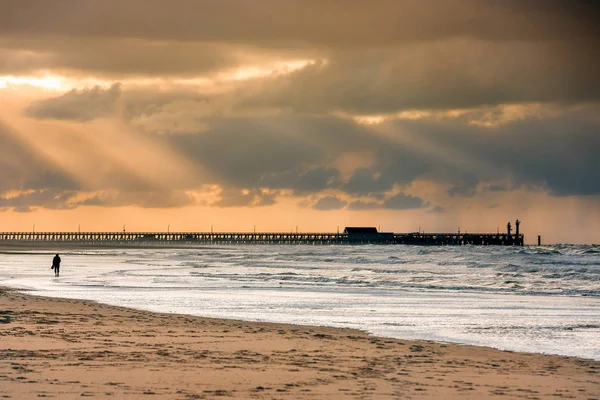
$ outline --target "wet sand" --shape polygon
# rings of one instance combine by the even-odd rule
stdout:
[[[154,313],[104,305],[87,301],[35,297],[0,288],[0,398],[28,399],[50,397],[60,399],[103,398],[152,399],[206,399],[231,397],[249,399],[368,399],[417,398],[470,399],[492,398],[513,399],[600,399],[600,362],[568,357],[502,351],[481,347],[379,338],[354,330],[202,318],[183,315]]]

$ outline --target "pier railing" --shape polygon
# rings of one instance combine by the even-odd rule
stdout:
[[[390,233],[363,234],[325,233],[218,233],[186,232],[168,233],[160,232],[0,232],[0,244],[34,242],[96,244],[148,244],[165,245],[188,244],[324,244],[393,244],[426,245],[523,245],[524,235],[477,233]]]

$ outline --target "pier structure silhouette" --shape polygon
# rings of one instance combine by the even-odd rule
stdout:
[[[408,245],[492,245],[509,246],[516,245],[523,246],[525,236],[518,231],[513,235],[509,229],[506,233],[427,233],[421,232],[403,233],[379,232],[377,228],[363,227],[347,227],[343,233],[309,233],[257,232],[202,232],[0,232],[0,244],[53,243],[92,245],[96,244],[101,245],[191,245],[195,244],[204,245],[216,244],[220,245],[263,244],[297,244],[320,245],[371,244]]]

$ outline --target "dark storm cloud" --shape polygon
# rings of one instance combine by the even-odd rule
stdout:
[[[344,50],[332,54],[327,62],[315,63],[293,73],[281,76],[257,87],[239,91],[240,107],[256,107],[279,108],[304,113],[323,113],[337,111],[358,115],[381,114],[418,109],[460,109],[499,104],[539,102],[557,102],[574,103],[600,100],[600,57],[599,53],[585,43],[574,44],[568,41],[542,42],[487,42],[456,38],[436,42],[409,44],[393,48],[387,47]]]
[[[583,1],[549,1],[543,0],[488,2],[473,0],[441,0],[426,3],[416,0],[381,0],[369,3],[359,0],[310,1],[302,0],[265,0],[258,3],[247,0],[174,0],[167,3],[161,0],[22,0],[17,3],[6,1],[0,7],[0,35],[61,35],[81,37],[127,37],[160,40],[168,39],[187,41],[195,40],[257,43],[275,46],[292,43],[320,46],[345,46],[384,45],[454,36],[466,36],[494,40],[519,39],[534,40],[589,36],[596,31],[595,19],[599,7]]]
[[[220,113],[223,111],[215,107],[209,108],[210,104],[214,97],[192,90],[174,87],[168,90],[144,89],[129,89],[123,91],[122,96],[124,115],[127,119],[134,119],[139,117],[150,116],[160,113],[173,113],[173,109],[181,110],[183,114],[190,113],[190,109],[182,109],[181,103],[192,105],[193,109],[192,119],[199,120],[204,110]]]
[[[339,171],[335,168],[325,166],[335,161],[344,151],[356,151],[368,145],[371,132],[349,121],[332,117],[303,117],[279,116],[259,118],[234,118],[208,119],[209,129],[198,134],[174,135],[164,139],[190,159],[207,169],[215,176],[218,182],[228,186],[242,188],[253,188],[290,189],[300,192],[314,192],[339,185]]]
[[[303,171],[301,165],[290,170],[283,172],[276,172],[265,174],[261,180],[262,185],[269,187],[293,189],[298,194],[316,192],[331,187],[336,187],[340,185],[340,174],[338,170],[334,168],[320,167],[313,168]]]
[[[343,208],[347,203],[346,201],[342,200],[337,197],[333,196],[327,196],[318,200],[312,207],[313,209],[321,211],[325,211],[338,210]]]
[[[551,42],[489,42],[450,39],[437,42],[409,44],[398,47],[384,47],[341,50],[330,53],[328,62],[317,62],[292,73],[237,83],[231,92],[209,95],[175,88],[171,90],[147,89],[130,89],[121,93],[120,86],[114,86],[109,90],[94,88],[70,92],[60,97],[35,103],[27,111],[32,117],[87,120],[114,113],[116,101],[121,99],[126,116],[149,115],[163,107],[183,101],[197,102],[197,108],[214,115],[230,114],[243,115],[269,110],[289,113],[326,115],[335,112],[363,115],[393,113],[414,109],[437,110],[475,108],[490,105],[540,102],[569,104],[600,101],[600,53],[584,44],[558,40]]]
[[[40,70],[53,70],[62,73],[69,72],[77,74],[84,73],[102,77],[128,77],[142,74],[157,76],[187,76],[213,72],[223,68],[234,67],[243,62],[249,62],[254,59],[239,47],[222,44],[168,41],[155,42],[137,39],[114,38],[34,37],[4,37],[0,36],[0,74],[24,74],[36,72]],[[265,51],[263,56],[268,57],[270,53]]]
[[[105,90],[97,86],[90,89],[76,90],[75,89],[55,98],[36,101],[25,109],[25,115],[37,119],[54,119],[65,120],[88,121],[98,118],[113,116],[116,112],[117,102],[121,94],[121,89],[120,84],[113,84],[109,89]]]
[[[226,180],[241,187],[260,187],[265,180],[273,179],[272,174],[294,170],[303,165],[307,166],[320,160],[322,156],[322,149],[306,140],[300,135],[291,134],[278,120],[248,119],[215,121],[210,130],[197,135],[182,135],[169,138],[182,152],[206,166],[212,171]]]
[[[490,104],[557,101],[577,102],[600,99],[600,78],[596,71],[600,69],[598,7],[581,1],[566,2],[541,0],[488,2],[469,0],[445,0],[434,2],[383,0],[373,3],[346,0],[324,2],[267,0],[260,3],[233,0],[207,1],[180,0],[168,3],[158,0],[101,1],[89,0],[25,0],[18,3],[3,2],[0,8],[0,73],[18,74],[41,70],[69,71],[81,75],[124,77],[134,75],[155,77],[200,75],[242,65],[255,65],[281,59],[304,59],[327,60],[253,89],[244,87],[241,94],[241,107],[272,107],[301,112],[341,111],[360,114],[396,112],[400,110],[424,108],[462,108]]]
[[[11,208],[15,211],[20,212],[29,212],[33,211],[34,207],[43,207],[49,209],[57,209],[61,210],[77,208],[77,204],[73,203],[72,198],[78,193],[74,191],[63,191],[55,189],[45,189],[22,193],[16,196],[7,198],[0,196],[0,209],[7,208]]]
[[[431,207],[427,200],[403,194],[390,197],[391,190],[405,187],[418,179],[451,186],[450,193],[456,197],[476,195],[481,191],[517,189],[523,187],[547,191],[552,195],[600,195],[600,125],[597,121],[598,105],[543,118],[535,116],[493,126],[472,125],[473,118],[479,118],[478,112],[460,117],[432,117],[413,121],[399,120],[376,126],[363,126],[342,118],[305,116],[280,116],[256,118],[212,118],[205,120],[208,128],[200,132],[160,137],[165,144],[201,170],[209,173],[199,181],[189,180],[177,184],[180,189],[196,190],[200,184],[216,184],[223,188],[216,206],[224,207],[272,205],[282,190],[290,190],[297,195],[321,194],[324,189],[340,190],[351,197],[360,197],[360,201],[338,199],[351,210],[376,208],[413,209]],[[50,207],[57,208],[56,199],[64,199],[66,208],[77,205],[164,207],[178,207],[193,203],[193,199],[166,182],[168,189],[157,186],[140,186],[140,180],[134,177],[119,180],[119,176],[126,177],[115,164],[105,172],[113,175],[112,186],[91,186],[85,190],[117,189],[120,196],[99,195],[79,203],[67,200],[69,193],[77,188],[58,170],[45,168],[9,135],[0,135],[3,190],[32,190],[39,193],[10,200],[13,207],[43,206],[42,200],[47,200]],[[344,154],[370,152],[371,166],[357,168],[349,178],[344,178],[334,165]],[[332,207],[333,200],[324,200],[317,207]],[[56,186],[57,192],[42,192]],[[431,212],[444,211],[434,206]],[[5,195],[4,208],[9,204]]]
[[[456,197],[475,196],[480,191],[519,188],[523,186],[539,190],[547,190],[553,195],[600,195],[600,133],[599,125],[592,117],[598,114],[598,106],[592,105],[586,108],[542,118],[536,115],[486,128],[471,123],[481,117],[479,110],[459,117],[432,117],[413,121],[403,120],[385,123],[381,127],[388,134],[382,135],[377,126],[363,126],[342,118],[282,115],[269,117],[239,118],[212,117],[201,120],[208,126],[203,131],[162,137],[163,142],[208,174],[201,182],[219,185],[226,188],[216,206],[253,206],[273,203],[276,197],[271,193],[286,189],[297,195],[318,193],[325,189],[336,189],[364,200],[348,204],[350,209],[363,209],[371,207],[398,208],[428,205],[409,202],[406,198],[389,199],[389,192],[395,187],[403,188],[419,178],[450,186],[449,194]],[[365,151],[372,155],[372,166],[355,168],[349,178],[343,179],[335,164],[344,154]],[[117,168],[113,187],[125,192],[160,191],[159,187],[145,186],[137,187],[141,182],[134,178],[120,182]],[[34,188],[59,177],[36,172],[39,183],[29,185]],[[199,182],[188,181],[180,184],[181,189],[196,189]],[[506,182],[502,188],[496,188],[498,181]],[[136,204],[131,196],[124,201]],[[186,203],[166,202],[166,206]],[[440,157],[440,150],[447,156]]]
[[[481,187],[482,192],[483,191],[494,192],[502,192],[514,189],[514,186],[513,186],[506,184],[486,184]]]
[[[206,119],[210,127],[201,133],[169,136],[164,139],[193,161],[212,173],[218,182],[232,187],[251,188],[291,189],[298,193],[316,192],[328,188],[338,188],[354,195],[358,194],[379,197],[395,184],[406,185],[418,177],[449,169],[432,155],[380,135],[370,128],[342,118],[303,116],[277,116],[258,118],[236,118]],[[336,167],[327,167],[347,153],[369,151],[377,158],[372,168],[358,168],[347,182],[343,181]]]
[[[390,175],[383,176],[377,175],[381,172],[380,169],[362,167],[356,169],[344,186],[344,188],[347,192],[357,194],[366,194],[384,192],[389,190],[392,188],[395,181]]]
[[[264,0],[260,5],[247,1],[202,1],[180,0],[168,4],[158,0],[101,1],[83,0],[25,0],[18,6],[4,3],[0,12],[0,73],[30,73],[36,70],[66,72],[81,76],[107,76],[120,79],[133,75],[147,77],[200,76],[237,66],[264,65],[274,61],[305,59],[316,60],[313,64],[295,72],[241,83],[227,102],[235,112],[246,113],[264,109],[325,115],[334,112],[354,114],[383,114],[416,109],[463,109],[486,105],[540,102],[580,103],[600,100],[600,30],[596,21],[599,7],[588,2],[540,0],[495,2],[468,0],[445,0],[434,2],[383,0],[372,3],[360,1],[333,1],[325,2]],[[132,101],[126,109],[138,110]]]
[[[476,190],[479,183],[479,179],[476,174],[465,172],[461,176],[461,178],[456,182],[455,180],[455,185],[448,190],[448,194],[451,196],[471,197],[476,195]]]
[[[402,193],[398,193],[381,202],[367,201],[359,200],[351,202],[348,206],[348,209],[355,210],[389,209],[398,210],[420,209],[429,207],[430,203],[417,196],[414,196]]]
[[[99,194],[84,200],[78,199],[78,191],[66,191],[55,189],[44,189],[39,190],[24,192],[12,197],[4,197],[0,196],[0,209],[10,208],[18,212],[30,212],[40,207],[59,210],[72,209],[82,206],[92,206],[109,207],[134,206],[145,208],[160,208],[181,207],[193,204],[195,203],[194,199],[183,192],[171,191],[163,191],[141,192],[127,191]]]
[[[431,156],[381,136],[369,128],[344,119],[332,117],[290,116],[254,118],[207,119],[209,129],[195,134],[166,136],[166,141],[195,163],[210,171],[216,183],[233,188],[257,190],[263,188],[276,190],[291,189],[297,195],[316,193],[328,188],[341,189],[353,195],[367,195],[379,199],[395,184],[408,184],[418,177],[434,170],[443,168]],[[348,181],[344,182],[336,168],[329,166],[345,154],[358,151],[371,151],[377,158],[376,165],[372,168],[358,168]],[[244,195],[234,191],[235,196],[227,196],[221,205],[237,205],[254,204],[254,191]]]
[[[430,142],[448,151],[477,160],[479,166],[463,167],[461,176],[456,175],[458,184],[453,194],[460,195],[471,194],[479,183],[508,176],[512,181],[512,187],[527,186],[547,189],[553,195],[600,195],[600,189],[600,135],[600,124],[582,113],[574,112],[560,116],[543,118],[532,118],[485,128],[468,124],[463,120],[442,122],[438,121],[403,121],[396,124],[418,137],[426,138]],[[590,116],[598,112],[598,106],[587,110]],[[447,181],[448,176],[438,174],[439,178]]]
[[[402,193],[398,193],[385,201],[383,205],[384,208],[401,210],[425,208],[429,206],[429,204],[419,197],[409,195]]]
[[[586,122],[584,115],[592,115],[598,111],[594,105],[582,113],[578,111],[544,119],[533,117],[491,127],[471,125],[469,117],[453,118],[426,118],[416,121],[398,121],[385,124],[384,128],[393,132],[396,137],[379,135],[374,128],[362,126],[334,117],[278,117],[222,119],[211,120],[211,128],[202,133],[168,137],[167,141],[192,160],[212,172],[217,182],[233,187],[248,188],[292,189],[298,193],[315,193],[327,188],[340,189],[351,195],[366,196],[380,201],[394,186],[404,187],[419,178],[452,185],[448,193],[457,197],[474,195],[481,183],[503,180],[511,182],[507,188],[529,187],[546,188],[554,195],[573,195],[600,194],[600,129],[598,123]],[[327,167],[344,154],[359,150],[372,152],[374,161],[371,166],[357,168],[345,182],[334,167]],[[453,156],[440,157],[438,150]],[[412,143],[425,143],[421,147]]]
[[[34,103],[27,111],[28,115],[41,119],[50,118],[88,120],[114,113],[117,101],[121,101],[125,117],[133,118],[150,115],[181,102],[195,102],[196,109],[206,115],[247,115],[271,109],[287,113],[325,115],[335,112],[363,115],[393,113],[415,109],[428,110],[466,109],[490,105],[533,103],[537,102],[569,104],[600,101],[600,53],[588,51],[568,42],[537,43],[487,42],[470,42],[459,38],[448,41],[410,45],[395,49],[386,48],[347,50],[333,54],[328,62],[318,62],[291,73],[238,83],[231,92],[210,95],[176,88],[169,90],[131,88],[122,92],[118,83],[109,89],[94,88],[69,92],[59,97]]]
[[[221,207],[257,207],[275,204],[275,197],[278,192],[265,192],[259,189],[242,190],[234,188],[223,188],[219,194],[220,199],[210,205]]]

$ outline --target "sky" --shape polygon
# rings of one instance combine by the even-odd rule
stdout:
[[[346,226],[376,226],[385,232],[505,232],[507,222],[520,219],[526,242],[533,243],[540,234],[544,243],[600,243],[600,7],[594,1],[363,0],[0,0],[0,231],[222,231],[333,232]]]

